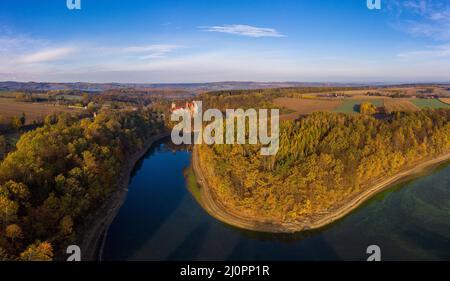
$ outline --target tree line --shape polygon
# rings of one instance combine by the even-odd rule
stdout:
[[[236,109],[240,108],[244,109],[253,108],[264,108],[268,109],[279,108],[272,103],[273,99],[280,97],[290,97],[301,98],[305,97],[305,94],[312,93],[326,93],[336,91],[356,90],[360,88],[338,87],[303,87],[299,88],[294,87],[290,88],[272,88],[268,89],[234,90],[215,91],[202,94],[199,97],[203,102],[205,108],[215,108],[224,111],[227,109]]]

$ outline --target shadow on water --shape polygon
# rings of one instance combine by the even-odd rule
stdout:
[[[197,245],[199,240],[205,240],[208,234],[208,231],[210,227],[208,223],[201,223],[194,228],[189,234],[185,236],[185,238],[178,246],[167,258],[167,260],[188,260],[193,258],[199,256],[201,248]]]
[[[415,226],[406,230],[404,234],[410,244],[414,245],[418,248],[425,248],[436,256],[443,260],[450,260],[450,251],[442,251],[442,249],[450,249],[450,239],[447,237],[438,233],[429,230],[429,229],[419,226]]]
[[[143,163],[157,153],[173,152],[174,153],[181,151],[187,152],[191,151],[191,145],[175,145],[170,141],[170,137],[166,137],[159,140],[155,141],[146,153],[137,162],[131,173],[130,180],[131,181],[136,174],[138,174],[142,167]]]

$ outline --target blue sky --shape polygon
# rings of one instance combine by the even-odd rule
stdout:
[[[450,0],[381,0],[382,10],[368,10],[366,0],[286,0],[282,1],[246,0],[146,0],[81,0],[81,10],[68,10],[65,0],[9,0],[1,2],[0,17],[0,80],[73,82],[74,81],[159,83],[229,81],[291,81],[334,82],[450,82]]]

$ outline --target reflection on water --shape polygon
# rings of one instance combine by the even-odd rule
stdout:
[[[450,165],[445,165],[428,176],[403,183],[380,194],[343,219],[322,229],[294,234],[271,234],[240,230],[217,221],[204,212],[187,189],[183,173],[190,163],[189,147],[179,147],[171,145],[170,140],[156,144],[137,166],[133,174],[127,199],[111,227],[106,240],[103,259],[108,260],[366,260],[366,247],[373,244],[380,245],[383,260],[450,260]]]

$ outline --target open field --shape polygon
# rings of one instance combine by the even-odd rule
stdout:
[[[361,100],[357,99],[345,99],[342,104],[334,110],[334,112],[345,113],[359,113],[359,108],[361,104],[362,103],[366,102],[370,102],[371,103],[377,107],[382,107],[383,105],[383,99],[365,99]]]
[[[66,100],[81,101],[83,100],[83,97],[78,95],[69,95],[65,94],[63,95],[59,95],[59,97],[64,98]]]
[[[406,98],[392,98],[384,96],[362,96],[360,92],[351,98],[316,98],[310,97],[302,99],[292,98],[278,98],[273,101],[277,106],[286,108],[295,112],[287,114],[281,116],[281,120],[293,120],[303,115],[307,115],[319,111],[331,111],[341,113],[359,113],[360,105],[365,102],[369,102],[379,108],[384,107],[387,113],[398,111],[416,111],[427,108],[437,109],[442,108],[450,108],[450,98],[432,99]]]
[[[447,87],[438,87],[440,88],[435,88],[434,90],[434,94],[441,95],[439,96],[444,96],[450,98],[450,89]]]
[[[308,94],[314,96],[329,95],[334,94],[343,95],[350,98],[357,99],[364,99],[368,98],[371,99],[381,99],[389,97],[395,95],[401,95],[413,98],[419,96],[430,94],[445,96],[450,97],[450,90],[445,87],[427,86],[429,87],[421,86],[416,87],[390,87],[386,88],[384,87],[353,90],[338,90],[327,92],[315,92]],[[379,95],[368,95],[370,93]]]
[[[440,101],[449,105],[450,105],[450,98],[441,98]]]
[[[335,93],[344,95],[348,97],[354,98],[358,98],[380,99],[385,98],[393,94],[402,94],[410,96],[416,95],[418,88],[399,88],[396,87],[392,88],[373,88],[369,89],[347,90],[341,90],[343,91],[338,90],[330,92],[314,93],[309,94],[314,95],[333,94]],[[375,95],[370,96],[366,95],[369,93],[377,93],[382,96],[373,96]]]
[[[375,96],[359,95],[355,95],[351,97],[352,99],[365,100],[382,100],[390,97],[382,96]]]
[[[369,92],[372,92],[376,90],[369,90],[365,89],[363,90],[351,90],[341,91],[329,92],[332,93],[338,93],[352,96],[359,95],[366,95],[368,91]]]
[[[437,99],[412,99],[411,102],[418,107],[422,109],[427,108],[435,109],[442,108],[450,108],[450,105],[443,102]]]
[[[17,102],[12,99],[0,98],[0,116],[5,118],[20,117],[24,112],[26,117],[26,124],[31,124],[33,120],[42,120],[46,116],[55,113],[63,112],[76,113],[81,111],[77,109],[71,109],[65,106],[55,105],[47,103],[35,103]]]
[[[384,99],[384,107],[386,111],[386,113],[391,113],[397,111],[417,111],[421,109],[409,101],[411,100],[405,99]]]
[[[290,114],[282,115],[280,120],[293,120],[303,115],[312,114],[310,113],[321,111],[332,111],[343,103],[341,100],[311,99],[284,98],[278,98],[273,101],[276,106],[283,107],[296,112]]]

